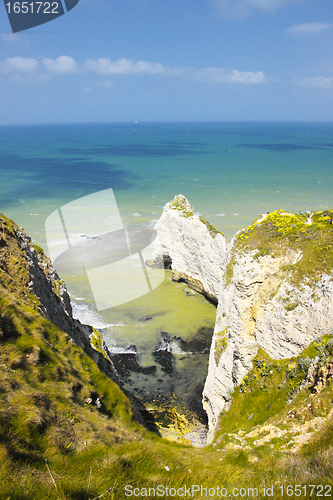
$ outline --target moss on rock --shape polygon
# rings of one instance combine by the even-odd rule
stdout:
[[[294,214],[280,210],[271,213],[256,221],[236,236],[234,248],[237,252],[253,252],[255,259],[269,254],[273,257],[285,255],[290,250],[301,252],[301,256],[297,263],[290,268],[290,282],[299,287],[305,281],[310,285],[316,282],[325,274],[331,274],[333,267],[333,226],[330,222],[333,217],[333,211],[319,212],[313,212],[310,217],[303,214]]]
[[[228,342],[228,332],[230,327],[228,326],[223,330],[219,332],[216,335],[214,356],[215,360],[217,366],[224,351],[226,350]]]
[[[175,210],[178,210],[183,217],[188,218],[193,216],[194,214],[192,205],[189,203],[185,196],[181,195],[174,196],[176,197],[168,204],[169,208],[171,208]]]

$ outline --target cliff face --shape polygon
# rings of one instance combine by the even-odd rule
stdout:
[[[154,243],[154,251],[156,256],[162,255],[170,257],[172,262],[172,269],[176,274],[176,279],[197,280],[202,286],[201,291],[212,297],[218,298],[220,291],[223,273],[226,266],[230,247],[225,237],[202,218],[194,214],[194,210],[192,206],[184,196],[180,195],[165,206],[163,213],[156,225],[157,237]],[[195,280],[191,285],[195,287]]]
[[[231,244],[201,219],[193,214],[193,209],[184,196],[179,195],[167,205],[156,227],[158,235],[156,249],[172,258],[172,268],[187,277],[200,281],[204,289],[217,298],[218,303],[215,328],[210,352],[209,367],[203,395],[203,404],[209,419],[209,441],[213,438],[220,412],[229,407],[231,399],[230,394],[252,367],[252,361],[261,346],[273,359],[289,358],[297,355],[316,338],[331,333],[333,317],[333,282],[332,278],[333,258],[333,227],[330,223],[331,213],[316,212],[309,217],[280,211],[261,217],[250,227],[236,235]]]
[[[32,307],[70,336],[99,366],[112,380],[117,380],[117,375],[108,353],[107,347],[97,332],[92,327],[82,324],[73,318],[70,300],[65,283],[59,278],[50,261],[39,247],[32,244],[31,239],[24,231],[11,220],[0,213],[0,290],[5,289],[23,301],[25,305]]]

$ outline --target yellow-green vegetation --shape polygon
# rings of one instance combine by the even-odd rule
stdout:
[[[1,494],[7,491],[7,496],[1,498],[34,498],[34,491],[44,491],[44,496],[39,498],[57,498],[51,494],[47,497],[48,480],[44,473],[45,459],[63,469],[66,476],[67,461],[71,462],[70,456],[82,456],[96,453],[95,440],[101,449],[111,446],[115,443],[141,437],[142,432],[138,425],[133,423],[129,401],[116,385],[112,382],[100,371],[95,363],[64,333],[1,287],[0,306],[0,392],[1,396],[0,427],[1,442],[0,451],[2,465],[0,474]],[[124,424],[128,427],[124,434]],[[72,474],[74,465],[72,460]]]
[[[220,428],[218,434],[235,433],[240,430],[247,431],[253,427],[262,425],[267,422],[279,419],[291,409],[298,405],[301,407],[303,403],[309,395],[316,392],[314,382],[295,399],[295,404],[289,406],[297,392],[297,390],[306,377],[309,369],[317,356],[316,373],[320,375],[320,370],[333,362],[333,337],[326,336],[314,342],[297,357],[289,359],[272,360],[261,348],[253,362],[253,369],[249,371],[232,395],[233,402],[229,411],[222,414],[220,420]],[[333,408],[332,390],[330,390],[325,397],[324,409],[322,413],[312,413],[316,416],[325,415]]]
[[[189,206],[187,199],[181,195],[177,195],[169,204],[170,208],[174,209],[179,211],[182,216],[186,218],[192,217],[194,215],[193,210],[189,210]],[[206,226],[211,236],[215,238],[217,234],[224,234],[219,231],[207,221],[203,217],[199,216],[199,220]]]
[[[158,431],[163,438],[175,442],[186,444],[190,444],[189,440],[185,436],[196,428],[193,421],[193,415],[188,415],[188,419],[184,411],[180,412],[176,406],[163,407],[160,402],[156,402],[159,404],[149,403],[149,411],[155,421]]]
[[[216,365],[218,365],[222,354],[226,350],[228,341],[228,336],[229,326],[223,330],[219,332],[216,334],[215,347],[214,357],[215,359]]]
[[[92,328],[92,332],[90,336],[89,335],[90,340],[90,344],[96,351],[100,353],[108,360],[110,360],[109,359],[105,352],[103,348],[103,339],[99,332],[93,326]]]
[[[15,291],[22,299],[29,298],[33,303],[37,303],[37,297],[29,290],[28,285],[30,278],[24,254],[17,238],[17,234],[19,234],[20,228],[12,221],[0,213],[0,247],[1,251],[0,264],[0,275],[1,281],[8,290]]]
[[[194,215],[193,211],[189,210],[188,209],[188,203],[185,197],[181,195],[177,195],[169,204],[170,208],[174,209],[179,211],[182,216],[186,218],[192,217]]]
[[[29,273],[28,251],[32,255],[33,249],[36,253],[36,258],[41,265],[45,276],[49,279],[52,284],[54,294],[60,298],[60,288],[63,282],[59,279],[54,278],[52,265],[41,248],[32,244],[25,234],[25,241],[22,237],[24,231],[13,221],[0,213],[0,281],[8,291],[14,292],[16,297],[22,299],[25,303],[30,305],[37,309],[41,306],[41,302],[33,292],[32,288],[31,277]]]
[[[331,273],[333,266],[333,224],[329,224],[333,216],[333,211],[313,212],[310,217],[304,214],[290,214],[282,210],[269,213],[261,222],[257,220],[245,230],[238,235],[235,244],[235,251],[256,251],[255,258],[270,254],[273,257],[284,255],[289,249],[302,252],[301,258],[295,265],[290,268],[291,275],[290,280],[294,285],[299,286],[306,281],[310,285],[317,281],[324,273]]]
[[[44,254],[44,253],[43,249],[39,246],[35,244],[33,246],[37,254],[45,255]]]
[[[299,302],[298,301],[292,302],[291,301],[289,297],[286,297],[282,299],[283,303],[284,303],[284,307],[288,312],[294,310],[299,304]]]
[[[218,233],[224,235],[214,227],[207,221],[202,217],[200,215],[199,220],[204,224],[205,224],[210,234],[214,239]]]
[[[227,286],[231,283],[234,273],[234,267],[236,260],[235,256],[235,252],[233,250],[233,253],[226,267],[225,274],[224,273],[225,286]]]
[[[237,455],[247,456],[249,460],[262,464],[264,456],[271,458],[266,461],[267,471],[262,470],[263,477],[271,476],[272,484],[276,484],[274,498],[283,498],[279,485],[293,484],[306,485],[313,481],[315,485],[320,483],[332,485],[333,459],[333,337],[326,336],[310,345],[300,356],[286,360],[273,360],[261,349],[253,363],[253,368],[244,378],[241,384],[232,395],[232,403],[229,411],[220,414],[219,427],[213,446],[225,453],[233,452]],[[308,374],[310,367],[313,373],[301,391],[297,391]],[[297,492],[293,493],[290,498],[297,498]],[[310,491],[303,496],[310,499]],[[268,460],[273,460],[271,465]]]

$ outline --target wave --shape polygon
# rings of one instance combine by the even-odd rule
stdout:
[[[103,320],[94,309],[93,309],[86,304],[78,304],[75,300],[71,300],[72,309],[74,318],[79,320],[81,323],[92,326],[97,329],[102,329],[107,328],[111,326],[117,326],[104,322]],[[77,299],[78,301],[82,299]],[[121,325],[116,325],[119,326]]]
[[[172,353],[185,356],[186,355],[190,355],[194,353],[190,352],[187,352],[183,351],[177,342],[171,342],[170,346],[171,348]]]
[[[157,223],[159,219],[154,219],[147,225],[150,227],[154,227],[156,223]]]
[[[119,346],[117,345],[115,340],[105,338],[107,339],[104,339],[109,350],[111,354],[138,354],[137,350],[132,346],[134,345],[123,346]]]
[[[76,295],[69,294],[72,301],[72,299],[73,299],[77,301],[82,301],[87,300],[83,297],[84,298],[78,297],[74,296]],[[73,307],[73,304],[72,305]]]

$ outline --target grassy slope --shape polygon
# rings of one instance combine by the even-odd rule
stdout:
[[[283,255],[289,249],[302,251],[302,258],[291,268],[291,283],[300,287],[305,278],[308,284],[315,282],[325,273],[330,274],[333,268],[333,224],[330,224],[330,220],[333,216],[333,211],[315,212],[311,213],[311,224],[309,224],[309,217],[304,214],[292,214],[282,210],[269,213],[262,223],[256,222],[240,233],[236,239],[234,248],[236,252],[243,251],[256,251],[255,258],[269,254],[273,256]]]
[[[332,407],[333,389],[328,383],[320,393],[310,397],[309,389],[302,391],[292,404],[286,405],[287,398],[304,376],[296,360],[273,362],[262,352],[258,357],[258,363],[251,375],[255,378],[246,384],[246,390],[236,390],[230,411],[221,422],[221,429],[213,446],[200,450],[163,441],[134,422],[131,415],[129,402],[116,385],[104,376],[90,358],[74,345],[69,337],[2,289],[0,307],[1,348],[0,371],[1,410],[0,415],[0,498],[7,499],[85,499],[91,467],[91,481],[87,498],[93,498],[115,485],[115,499],[125,498],[124,489],[126,484],[152,487],[163,484],[175,487],[194,484],[225,487],[261,487],[265,484],[329,484],[332,476],[332,442],[333,432],[332,419],[324,423],[324,429],[315,432],[311,442],[295,455],[279,450],[286,440],[273,441],[254,447],[253,438],[245,439],[250,449],[226,448],[228,443],[239,442],[233,437],[240,430],[249,433],[253,427],[267,422],[287,428],[296,422],[327,414]],[[322,345],[323,364],[329,364],[333,357]],[[46,458],[58,488],[54,487],[45,463]],[[320,353],[315,346],[312,354],[307,352],[303,357]],[[286,374],[298,366],[292,379]],[[303,410],[308,404],[309,396],[312,404],[310,409]],[[276,404],[269,408],[272,398],[276,398]],[[288,383],[293,380],[295,384],[288,389]],[[252,420],[247,418],[250,412],[254,413]],[[113,498],[110,492],[106,498]]]
[[[142,487],[155,487],[159,484],[175,487],[194,484],[212,487],[259,487],[259,493],[264,485],[332,484],[333,428],[331,417],[324,421],[305,446],[293,454],[289,451],[292,444],[280,450],[294,437],[292,425],[328,415],[332,408],[333,394],[330,371],[332,355],[329,338],[309,348],[299,359],[272,361],[262,351],[258,356],[254,368],[240,388],[235,391],[230,411],[221,418],[220,430],[213,445],[202,450],[163,441],[133,422],[129,402],[117,386],[101,373],[95,364],[68,336],[40,315],[23,293],[13,294],[2,285],[0,291],[0,498],[8,500],[33,499],[93,499],[114,485],[114,490],[103,498],[125,499],[124,488],[126,484]],[[287,401],[305,376],[310,359],[320,355],[320,365],[313,385],[306,388],[288,405]],[[269,431],[263,427],[265,423],[289,431],[279,438],[255,444]],[[45,459],[54,478],[57,488],[53,484]],[[243,438],[244,445],[237,446],[240,442],[236,434]],[[282,498],[275,488],[274,498]],[[253,430],[258,434],[254,437],[248,435]],[[90,472],[91,478],[87,494]]]

